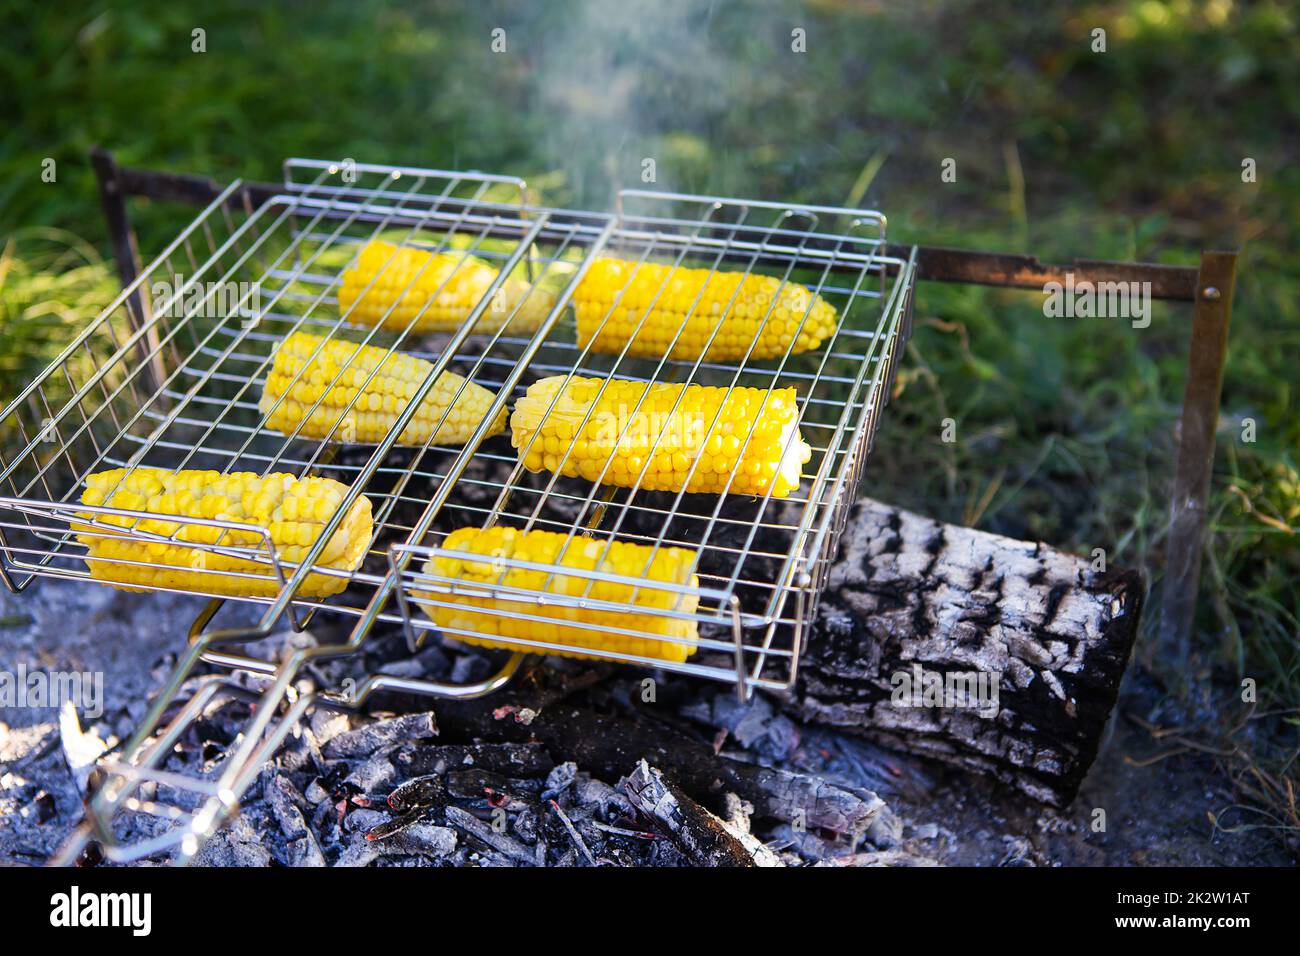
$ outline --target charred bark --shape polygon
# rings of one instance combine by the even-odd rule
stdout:
[[[943,523],[864,498],[853,509],[800,665],[799,680],[785,704],[800,718],[868,735],[890,746],[992,776],[1043,802],[1062,807],[1072,800],[1096,754],[1134,643],[1144,593],[1136,571],[1094,571],[1091,561],[1049,547]],[[899,694],[925,675],[987,675],[997,689],[996,715],[984,716],[964,706],[900,706]]]

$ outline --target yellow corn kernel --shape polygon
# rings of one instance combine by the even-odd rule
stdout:
[[[347,442],[381,442],[434,367],[431,363],[401,353],[297,332],[278,342],[259,406],[268,417],[266,426],[285,434]],[[495,393],[447,370],[442,372],[397,440],[399,444],[420,446],[431,440],[437,445],[465,444],[487,414]],[[507,415],[503,407],[485,437],[504,432]]]
[[[88,476],[81,503],[166,516],[157,518],[81,512],[72,527],[87,553],[91,577],[127,591],[160,588],[241,597],[275,597],[281,589],[262,533],[178,521],[171,518],[209,518],[268,529],[286,579],[303,560],[346,497],[349,487],[331,479],[279,473],[263,476],[248,472],[228,474],[198,470],[173,471],[139,467],[99,472]],[[373,530],[371,501],[359,495],[313,567],[351,573],[359,567],[370,544]],[[341,592],[349,582],[347,576],[311,572],[296,594],[317,599]],[[263,560],[252,560],[195,546],[216,545],[224,549],[245,549]],[[134,533],[169,537],[168,541],[149,540]]]
[[[412,594],[436,624],[457,639],[482,646],[583,658],[608,657],[601,651],[681,663],[695,652],[699,634],[694,620],[666,616],[666,612],[695,614],[699,595],[653,586],[657,583],[699,588],[694,570],[697,554],[686,548],[648,546],[537,530],[526,532],[499,526],[486,529],[462,528],[447,535],[442,549],[483,556],[484,560],[436,555],[424,564],[423,573],[446,583],[512,588],[547,595],[633,605],[645,613],[630,613],[554,601],[539,604],[522,595],[518,601],[500,597],[474,597],[471,589],[459,588],[455,595],[418,590]],[[595,580],[591,577],[562,573],[565,568],[637,579],[637,584]],[[564,646],[561,650],[543,649],[517,643],[510,638],[535,640]],[[503,566],[502,557],[544,566],[545,570]],[[531,615],[545,620],[524,620],[503,614]]]
[[[795,389],[726,388],[579,377],[554,376],[534,382],[518,402],[511,418],[512,442],[529,472],[547,471],[621,487],[638,487],[646,490],[786,496],[799,487],[802,465],[811,459],[811,449],[799,433]],[[577,439],[559,437],[576,433]]]
[[[362,248],[355,265],[343,271],[338,295],[340,311],[348,322],[369,327],[379,326],[398,331],[410,328],[416,333],[447,332],[461,328],[498,274],[498,270],[476,258],[460,252],[432,252],[373,239]],[[477,334],[494,334],[508,322],[508,334],[519,336],[534,333],[555,303],[555,294],[511,276],[502,285],[475,324]]]
[[[595,261],[574,292],[578,345],[604,353],[619,353],[630,343],[628,354],[639,357],[723,361],[772,359],[815,349],[834,335],[838,318],[835,308],[803,285],[764,275],[670,266],[601,257]]]

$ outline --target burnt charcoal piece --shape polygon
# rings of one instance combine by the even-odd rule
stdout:
[[[719,819],[703,808],[666,779],[662,773],[642,761],[621,784],[633,806],[669,835],[693,865],[717,867],[747,867],[756,865],[752,854],[724,827]]]

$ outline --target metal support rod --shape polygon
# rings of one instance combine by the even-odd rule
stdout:
[[[1152,298],[1162,300],[1193,301],[1196,288],[1196,268],[1152,263],[1081,259],[1062,264],[1044,264],[1031,255],[970,250],[931,246],[916,246],[916,272],[917,280],[1016,288],[1041,291],[1048,282],[1065,283],[1068,275],[1076,282],[1138,282],[1149,284]],[[888,255],[906,259],[911,247],[890,243],[885,250]]]
[[[102,208],[104,213],[122,287],[129,289],[142,271],[136,237],[132,226],[126,201],[128,194],[121,181],[121,170],[111,152],[95,146],[90,153],[91,163],[97,178]],[[156,329],[151,327],[140,341],[138,350],[147,363],[143,373],[145,380],[142,384],[154,395],[166,376]],[[151,324],[152,312],[148,297],[137,288],[128,295],[125,304],[132,331],[137,332]]]
[[[1207,251],[1201,256],[1181,420],[1178,460],[1173,489],[1160,627],[1160,644],[1165,651],[1176,650],[1181,673],[1186,673],[1194,624],[1223,375],[1225,364],[1237,259],[1236,252]]]

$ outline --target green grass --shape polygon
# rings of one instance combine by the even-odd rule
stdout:
[[[0,106],[10,121],[0,147],[0,355],[10,396],[113,291],[104,230],[85,153],[96,142],[116,150],[121,162],[229,177],[275,178],[286,155],[344,158],[522,174],[546,201],[607,208],[616,185],[640,185],[641,159],[656,159],[659,188],[835,203],[861,201],[887,210],[892,238],[1035,253],[1046,259],[1133,258],[1193,265],[1203,247],[1243,249],[1226,381],[1199,631],[1202,659],[1228,677],[1254,676],[1269,707],[1300,707],[1297,367],[1300,356],[1300,283],[1291,257],[1300,240],[1300,23],[1288,4],[1184,0],[1036,5],[1031,16],[993,2],[714,4],[710,3],[403,5],[358,0],[284,12],[268,4],[168,5],[145,9],[58,3],[0,6]],[[1140,568],[1159,581],[1190,310],[1161,304],[1148,330],[1094,320],[1045,320],[1035,294],[928,285],[918,294],[915,336],[867,478],[872,494],[934,515],[1087,553],[1102,546],[1113,564]],[[158,250],[190,211],[144,205],[136,212],[143,250]],[[1147,633],[1140,652],[1157,672],[1167,671]],[[790,52],[793,28],[807,30],[808,53]],[[958,442],[940,441],[940,421],[957,420]],[[207,53],[190,52],[193,28],[207,30]],[[490,51],[492,28],[506,29],[507,53]],[[956,159],[957,182],[940,183],[940,163]],[[56,160],[57,183],[40,181],[42,159]],[[1241,419],[1257,421],[1257,441],[1240,441]],[[1107,52],[1090,50],[1093,28],[1107,30]],[[1256,183],[1241,180],[1245,157],[1258,168]]]

